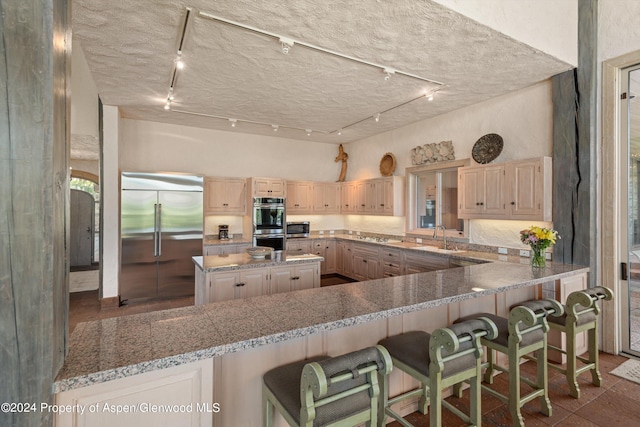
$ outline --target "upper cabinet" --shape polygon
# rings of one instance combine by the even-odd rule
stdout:
[[[313,209],[314,213],[332,214],[340,213],[341,203],[341,184],[338,182],[315,182],[313,185]]]
[[[274,178],[249,178],[249,182],[251,183],[251,193],[252,197],[286,197],[286,183],[284,179]]]
[[[342,213],[348,213],[370,215],[387,215],[404,216],[404,177],[398,176],[392,176],[361,181],[346,182],[342,184],[341,199]]]
[[[203,210],[205,215],[222,215],[233,214],[242,215],[246,214],[246,179],[238,178],[210,177],[205,177],[204,184],[204,208]]]
[[[313,209],[313,191],[314,183],[306,181],[287,181],[287,191],[286,208],[288,214],[305,214],[312,213]]]
[[[502,219],[544,221],[551,221],[552,217],[551,207],[552,193],[552,159],[548,157],[537,158],[503,163],[459,168],[458,197],[458,211],[459,218],[468,219]]]

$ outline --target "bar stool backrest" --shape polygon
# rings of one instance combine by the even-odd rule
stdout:
[[[455,360],[473,354],[473,358],[478,359],[482,357],[483,352],[480,338],[484,337],[487,339],[492,340],[496,338],[498,334],[498,329],[494,322],[485,317],[481,317],[468,320],[435,330],[431,335],[429,346],[430,364],[429,372],[433,374],[444,371],[446,362],[449,369],[457,370]]]
[[[609,300],[613,299],[613,292],[608,288],[600,286],[574,292],[567,297],[566,306],[567,316],[572,317],[576,319],[582,315],[592,312],[597,316],[600,312],[600,308],[596,301],[603,300]]]
[[[535,300],[525,302],[511,309],[508,320],[509,340],[514,340],[519,343],[523,341],[523,335],[539,330],[546,334],[549,328],[546,318],[548,315],[561,316],[564,314],[564,307],[558,302],[552,299],[547,299],[543,300]]]
[[[301,380],[301,420],[313,420],[314,425],[323,425],[332,420],[341,419],[352,414],[355,408],[370,407],[371,415],[375,420],[377,408],[377,398],[380,393],[377,375],[388,375],[392,368],[391,358],[387,350],[383,347],[378,345],[321,361],[307,364],[303,369]]]

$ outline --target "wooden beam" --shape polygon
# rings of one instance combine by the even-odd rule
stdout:
[[[0,243],[0,372],[0,402],[31,403],[37,405],[37,411],[0,412],[0,426],[53,425],[53,413],[41,410],[40,404],[53,404],[52,383],[64,360],[67,331],[68,299],[68,204],[69,114],[68,81],[70,65],[70,11],[65,0],[0,0]]]

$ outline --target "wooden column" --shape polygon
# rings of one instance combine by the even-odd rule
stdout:
[[[35,404],[37,410],[32,412],[0,412],[0,426],[53,425],[53,413],[41,411],[41,403],[53,403],[52,382],[63,363],[66,345],[68,308],[68,206],[69,110],[68,81],[71,49],[69,0],[0,0],[0,296],[0,403],[9,402]]]
[[[597,277],[597,216],[596,212],[597,190],[596,170],[597,150],[596,120],[597,62],[597,0],[581,0],[578,4],[579,12],[578,35],[579,44],[578,57],[578,69],[555,76],[552,80],[554,112],[554,191],[553,212],[554,226],[563,238],[554,246],[554,259],[567,263],[587,265],[591,268],[591,282]]]

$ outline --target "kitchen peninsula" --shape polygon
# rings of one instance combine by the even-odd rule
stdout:
[[[459,317],[479,312],[489,312],[505,315],[513,304],[533,298],[552,297],[563,300],[568,292],[586,287],[588,268],[572,265],[549,263],[545,269],[532,269],[528,263],[497,261],[496,255],[486,254],[487,263],[307,290],[281,293],[79,324],[71,337],[69,354],[55,384],[56,404],[107,402],[162,402],[179,405],[213,402],[219,405],[219,412],[120,414],[118,418],[105,413],[62,414],[57,417],[58,426],[89,425],[97,419],[124,420],[126,416],[145,424],[152,424],[158,415],[170,425],[261,425],[261,375],[273,367],[319,354],[336,355],[375,344],[384,337],[415,329],[431,330],[448,324]],[[411,386],[411,382],[396,371],[391,386],[392,395]],[[399,409],[405,413],[412,412],[413,406]],[[469,252],[467,256],[480,257],[483,255]]]

